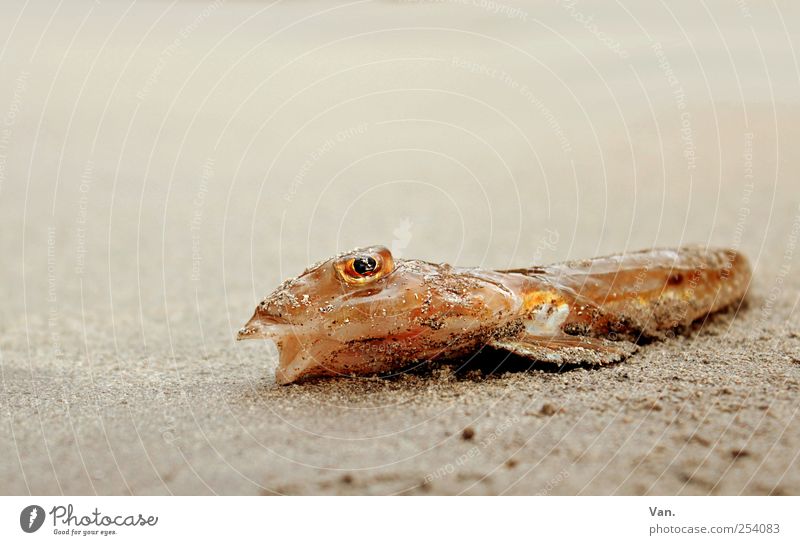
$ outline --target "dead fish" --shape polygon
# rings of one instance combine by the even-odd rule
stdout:
[[[692,247],[657,249],[539,267],[504,270],[456,267],[417,260],[395,260],[387,247],[375,246],[352,250],[312,266],[297,277],[287,280],[259,304],[253,316],[238,333],[238,339],[272,339],[280,350],[276,382],[286,384],[310,377],[390,373],[418,362],[450,360],[469,356],[487,346],[534,360],[566,364],[606,364],[621,361],[638,349],[636,344],[664,337],[667,332],[678,331],[709,314],[737,304],[744,298],[751,275],[746,257],[733,250]]]

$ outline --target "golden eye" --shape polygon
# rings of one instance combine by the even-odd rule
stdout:
[[[342,279],[351,284],[360,284],[375,280],[392,271],[393,267],[393,263],[392,256],[386,248],[381,248],[377,251],[352,254],[344,257],[337,262],[335,266],[337,271]]]
[[[360,276],[370,276],[376,273],[379,265],[374,258],[370,256],[359,256],[351,260],[351,267],[356,274]]]

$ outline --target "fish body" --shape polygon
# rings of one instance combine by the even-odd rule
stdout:
[[[417,260],[395,260],[386,247],[374,246],[346,252],[308,268],[300,276],[286,281],[259,304],[254,315],[239,332],[238,339],[263,338],[275,340],[281,354],[275,380],[283,385],[310,377],[388,373],[401,370],[416,362],[449,360],[468,356],[488,346],[539,361],[604,364],[622,360],[636,350],[635,343],[663,336],[668,331],[678,330],[709,314],[742,301],[751,276],[748,262],[735,251],[692,248],[647,251],[524,269],[496,270],[456,267]]]

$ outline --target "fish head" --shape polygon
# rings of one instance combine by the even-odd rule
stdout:
[[[477,340],[481,333],[493,328],[521,302],[515,293],[503,286],[497,275],[416,260],[395,260],[390,251],[381,245],[351,250],[314,265],[295,278],[287,280],[260,303],[251,319],[239,332],[238,339],[265,338],[275,341],[280,351],[280,360],[276,375],[278,382],[287,383],[311,376],[366,374],[390,371],[407,361],[438,357],[461,346],[468,338]]]

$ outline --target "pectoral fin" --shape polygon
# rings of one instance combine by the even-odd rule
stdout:
[[[509,352],[532,360],[560,364],[582,364],[601,365],[619,362],[631,355],[637,350],[637,345],[627,341],[613,341],[604,339],[582,336],[561,335],[547,336],[534,336],[527,333],[519,337],[496,340],[489,343],[491,347]]]

